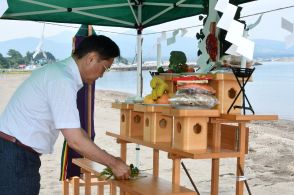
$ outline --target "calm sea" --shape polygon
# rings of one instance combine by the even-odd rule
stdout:
[[[294,120],[294,62],[266,62],[262,65],[258,66],[253,74],[253,82],[249,82],[246,86],[246,94],[255,112],[259,114],[278,114],[280,118]],[[96,81],[96,89],[113,90],[136,94],[136,71],[132,71],[114,72],[112,71],[105,73],[104,77]],[[143,95],[149,94],[151,91],[149,84],[151,77],[148,71],[143,71]]]

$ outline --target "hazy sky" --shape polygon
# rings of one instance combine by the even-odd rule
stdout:
[[[294,7],[291,8],[264,14],[263,18],[260,24],[250,32],[250,39],[255,39],[259,38],[276,40],[283,41],[285,36],[289,35],[289,32],[281,28],[281,18],[283,17],[288,20],[294,23]],[[18,38],[27,37],[40,37],[43,25],[42,23],[34,22],[15,21],[7,20],[0,20],[0,41]],[[294,6],[294,0],[260,0],[253,2],[242,5],[243,7],[242,15],[244,16],[261,12],[288,6]],[[150,30],[158,32],[161,31],[198,25],[199,24],[198,17],[192,17],[190,18],[184,19],[148,28]],[[45,37],[52,36],[64,31],[69,31],[76,32],[78,28],[63,27],[54,25],[46,24],[45,31]],[[95,30],[99,30],[100,29],[109,31],[122,32],[129,31],[130,29],[99,27],[94,26]],[[259,17],[257,16],[253,16],[244,18],[248,25],[252,23]],[[196,28],[189,28],[188,31],[189,31],[188,36],[195,36],[195,33],[201,28],[200,27]],[[71,26],[77,26],[79,25],[65,24]]]

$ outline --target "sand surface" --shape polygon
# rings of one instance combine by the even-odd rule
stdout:
[[[245,172],[252,194],[257,195],[294,195],[294,121],[280,120],[273,122],[255,122],[248,125],[250,129],[249,153],[246,157],[245,167]],[[95,143],[114,155],[119,155],[119,146],[114,139],[105,135],[105,131],[119,132],[119,110],[111,109],[111,102],[118,100],[122,101],[130,94],[112,91],[96,91],[95,106],[95,126],[96,134]],[[41,156],[42,166],[40,171],[41,175],[41,195],[59,195],[62,191],[62,185],[59,180],[60,168],[60,161],[63,139],[61,133],[55,145],[55,150],[53,154]],[[184,159],[183,161],[188,169],[201,194],[210,194],[210,182],[211,160],[198,160]],[[236,168],[236,159],[221,159],[219,194],[224,195],[231,195],[235,194]],[[0,75],[0,112],[3,111],[9,99],[17,87],[28,75],[17,74],[15,75]],[[141,146],[140,157],[140,169],[151,172],[152,164],[152,149]],[[167,159],[167,153],[160,151],[160,176],[171,181],[171,160]],[[135,163],[135,144],[128,144],[128,163]],[[181,169],[181,184],[189,188],[193,189],[185,173]],[[249,194],[245,191],[244,194]]]

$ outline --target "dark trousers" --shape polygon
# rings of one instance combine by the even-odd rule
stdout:
[[[15,144],[4,140],[0,138],[0,195],[38,195],[40,188],[40,178],[39,169],[41,165],[39,155],[26,150]]]

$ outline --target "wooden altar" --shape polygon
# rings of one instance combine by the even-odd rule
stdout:
[[[124,134],[122,130],[119,135],[108,131],[106,134],[117,139],[117,141],[121,146],[121,157],[125,162],[127,158],[127,144],[133,143],[148,147],[153,149],[153,173],[145,178],[141,178],[137,180],[124,181],[116,180],[109,180],[110,190],[110,194],[116,194],[119,187],[121,194],[136,194],[140,195],[147,194],[151,194],[148,190],[152,189],[152,194],[164,195],[171,194],[183,195],[198,194],[192,190],[181,186],[180,180],[180,167],[181,159],[187,158],[194,159],[211,159],[211,194],[215,195],[219,194],[219,180],[220,158],[237,158],[236,169],[236,177],[240,178],[244,169],[245,161],[245,156],[248,151],[248,136],[249,132],[245,125],[251,121],[264,120],[276,120],[279,118],[275,115],[251,115],[229,114],[221,114],[217,109],[207,110],[177,109],[165,106],[145,105],[131,105],[123,103],[112,103],[113,108],[121,109],[121,115],[126,114],[125,109],[137,114],[128,114],[134,118],[120,118],[131,123],[137,123],[136,134]],[[145,114],[151,118],[153,112],[153,119],[165,117],[171,117],[173,122],[172,129],[171,139],[156,141],[149,139],[146,140],[146,131],[150,134],[150,128],[144,128],[147,124]],[[170,181],[160,178],[159,153],[161,151],[167,152],[169,157],[172,161],[172,177]],[[95,167],[95,163],[85,159],[76,159],[72,162],[79,166],[89,174],[99,175],[99,171]],[[237,179],[236,184],[236,195],[242,195],[244,191],[244,180]],[[86,190],[86,194],[90,194],[92,186],[85,181]],[[156,123],[152,131],[154,136],[162,136],[162,133],[156,132]],[[196,145],[192,140],[199,140]],[[161,128],[165,131],[169,134],[168,129]],[[156,120],[158,127],[160,120]],[[141,117],[138,121],[138,112]],[[88,183],[92,181],[88,180]]]

